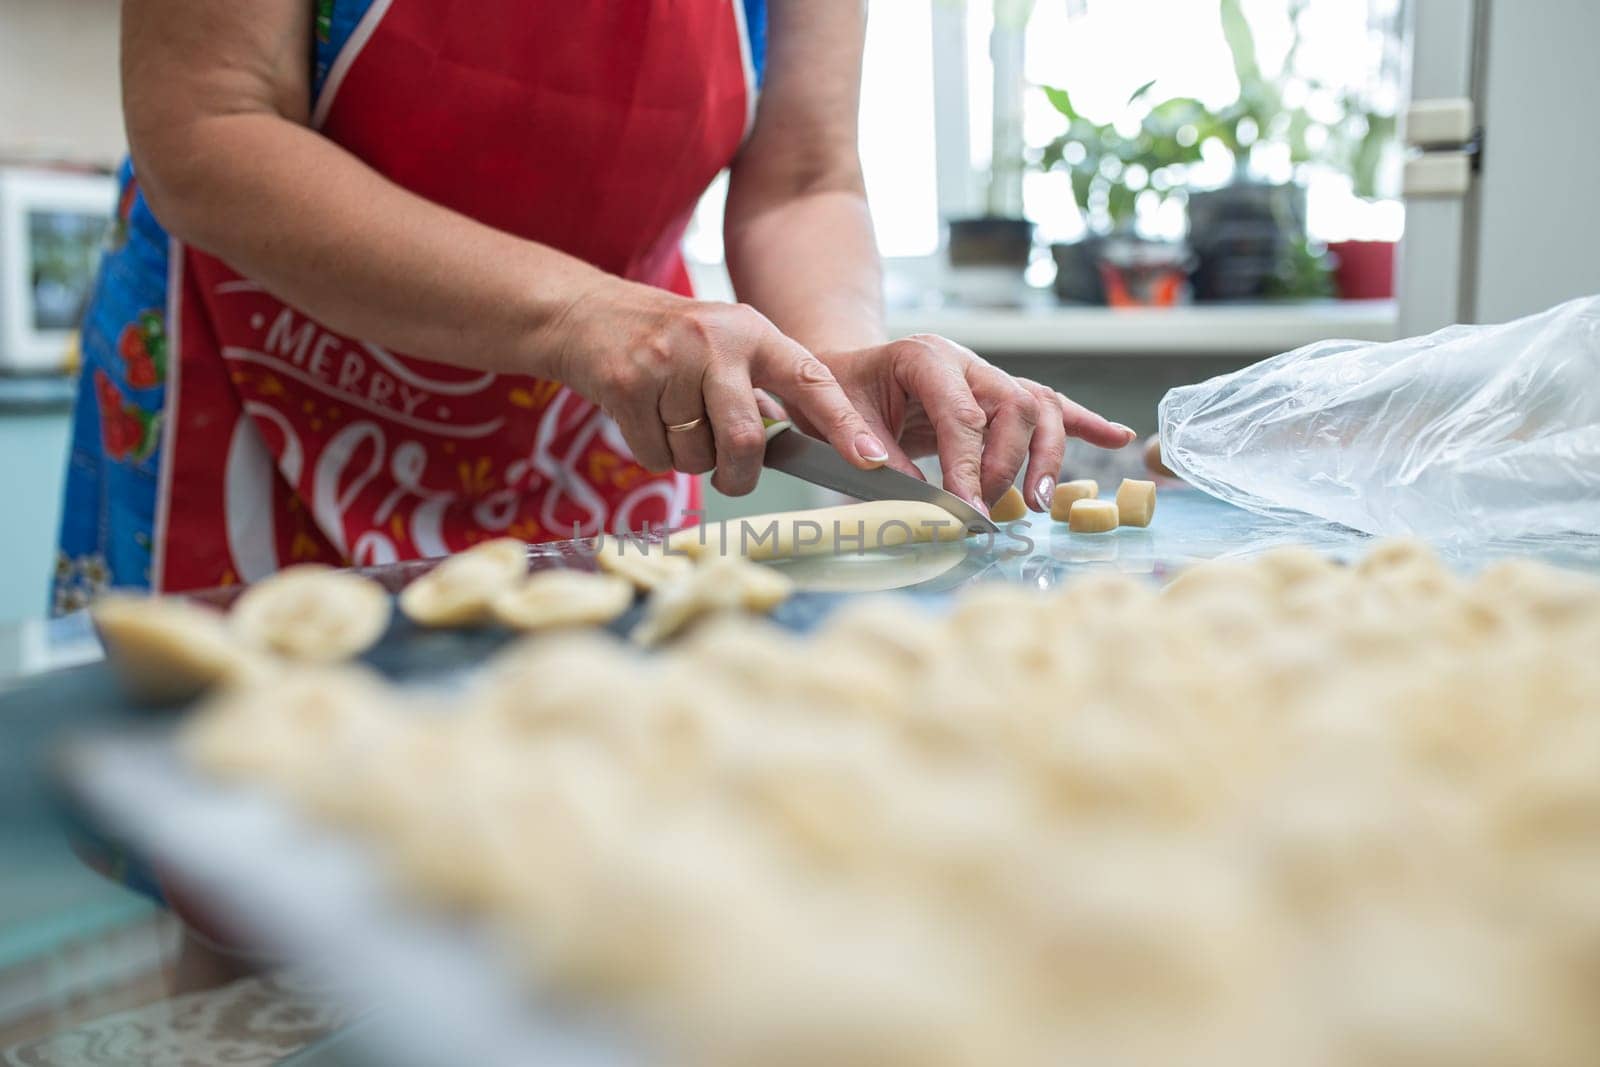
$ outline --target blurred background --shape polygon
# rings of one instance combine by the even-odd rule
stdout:
[[[1152,432],[1164,391],[1327,337],[1379,340],[1429,331],[1455,321],[1500,321],[1600,287],[1590,249],[1597,211],[1587,184],[1597,150],[1564,119],[1597,17],[1587,0],[1522,4],[1421,0],[878,0],[870,4],[860,127],[861,157],[886,268],[892,333],[940,332],[1014,372],[1045,381],[1143,434]],[[117,0],[0,0],[0,458],[15,489],[15,521],[0,528],[0,623],[42,614],[57,523],[75,354],[74,328],[113,209],[110,174],[124,150],[117,84]],[[722,180],[705,195],[685,242],[702,296],[731,297],[721,254]],[[710,501],[715,516],[806,504],[804,487],[773,474],[751,498]]]
[[[1460,322],[1503,321],[1600,288],[1593,246],[1600,222],[1593,191],[1600,151],[1591,135],[1600,3],[1583,0],[872,0],[863,83],[861,153],[885,266],[891,333],[938,332],[1148,434],[1164,392],[1329,336],[1379,342]],[[75,327],[115,211],[112,171],[126,150],[118,96],[118,0],[0,0],[0,456],[10,515],[0,526],[0,680],[40,661],[77,364]],[[90,873],[45,826],[24,754],[38,741],[12,732],[0,746],[0,1061],[33,1038],[152,999],[160,985],[151,968],[171,950],[172,926],[140,898]],[[721,180],[700,204],[685,244],[703,297],[732,297],[721,261]],[[710,502],[715,515],[784,509],[809,502],[805,488],[771,472],[753,497]],[[1067,473],[1080,474],[1092,459],[1074,454]]]
[[[1151,0],[960,3],[904,1],[871,5],[861,113],[861,150],[882,250],[901,274],[894,296],[908,308],[964,299],[1005,306],[1053,285],[1061,301],[1084,304],[1187,303],[1187,286],[1108,293],[1090,268],[1107,261],[1105,244],[1122,245],[1110,259],[1187,266],[1193,246],[1215,252],[1218,200],[1252,200],[1274,209],[1278,235],[1301,258],[1259,262],[1252,278],[1229,277],[1237,265],[1207,261],[1193,297],[1197,300],[1392,296],[1381,272],[1357,270],[1341,280],[1328,248],[1354,240],[1395,243],[1403,230],[1397,124],[1405,65],[1403,0],[1227,0],[1222,3]],[[708,195],[689,248],[703,264],[719,261],[720,188]],[[1014,284],[975,288],[965,272],[929,274],[939,260],[963,268],[1020,267]],[[1022,220],[1033,223],[1035,243],[1022,242]]]

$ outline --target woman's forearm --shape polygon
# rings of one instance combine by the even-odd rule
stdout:
[[[860,349],[885,342],[880,267],[857,154],[856,120],[866,12],[862,3],[809,4],[802,0],[776,0],[771,4],[767,74],[751,135],[731,168],[724,227],[725,251],[730,275],[740,299],[755,306],[788,335],[818,353]]]
[[[600,286],[625,283],[559,251],[502,233],[401,189],[317,132],[273,113],[247,112],[208,116],[133,142],[140,181],[155,214],[180,239],[216,256],[275,295],[333,329],[405,353],[472,368],[529,373],[545,371],[543,338],[575,300]]]
[[[812,191],[758,207],[747,207],[741,200],[736,179],[729,198],[724,244],[729,271],[739,298],[766,314],[779,328],[815,352],[853,350],[885,342],[881,271],[866,200],[859,191],[845,187]]]

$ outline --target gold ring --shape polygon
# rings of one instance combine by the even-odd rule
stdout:
[[[704,417],[697,417],[686,422],[675,424],[666,425],[667,432],[687,432],[695,429],[701,426],[704,421]]]

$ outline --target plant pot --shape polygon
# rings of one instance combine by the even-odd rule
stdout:
[[[1100,272],[1100,257],[1103,238],[1091,236],[1076,242],[1051,244],[1051,253],[1057,268],[1053,289],[1058,300],[1064,303],[1103,305],[1105,301],[1105,292]]]
[[[1027,267],[1031,256],[1033,240],[1033,224],[1026,219],[990,216],[949,220],[948,258],[951,268],[1004,268],[1014,270],[1020,275]]]
[[[1188,200],[1189,240],[1197,261],[1193,282],[1196,301],[1251,301],[1267,299],[1272,278],[1294,243],[1305,238],[1305,190],[1295,184],[1273,185],[1240,181],[1221,189],[1191,193]]]
[[[1395,292],[1394,278],[1397,243],[1385,241],[1352,241],[1329,243],[1329,251],[1335,258],[1335,281],[1341,300],[1367,300],[1392,299]]]
[[[1120,308],[1149,307],[1171,307],[1188,303],[1190,299],[1190,272],[1193,266],[1193,256],[1183,242],[1149,240],[1133,236],[1112,236],[1103,242],[1099,259],[1099,269],[1108,306]]]
[[[1182,242],[1150,240],[1131,235],[1092,236],[1073,243],[1050,246],[1058,269],[1053,289],[1061,302],[1125,307],[1144,306],[1171,306],[1190,302],[1189,274],[1193,266],[1193,256]]]
[[[947,251],[950,265],[945,287],[948,296],[960,303],[979,306],[1006,307],[1022,303],[1027,291],[1023,276],[1031,257],[1033,242],[1033,224],[1025,219],[1002,217],[980,217],[950,220]]]

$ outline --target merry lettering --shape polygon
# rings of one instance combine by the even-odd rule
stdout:
[[[393,409],[406,415],[414,415],[431,397],[429,393],[415,388],[377,366],[366,352],[347,343],[343,338],[322,329],[312,320],[298,318],[291,309],[284,308],[276,316],[267,330],[262,346],[263,353],[291,364],[308,375],[327,385],[331,391]]]

